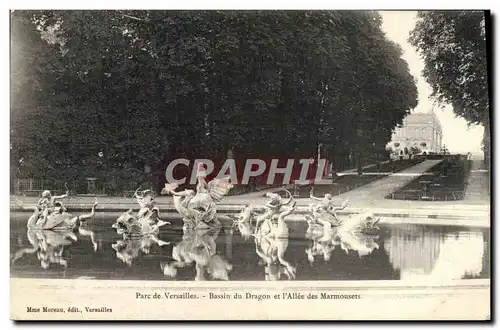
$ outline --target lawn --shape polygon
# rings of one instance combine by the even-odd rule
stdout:
[[[311,189],[311,187],[314,187],[314,196],[319,197],[324,196],[327,192],[334,196],[344,193],[370,183],[374,181],[387,176],[391,173],[395,173],[417,164],[424,160],[420,158],[418,159],[404,160],[400,160],[384,163],[380,163],[371,167],[364,169],[362,174],[360,175],[356,172],[342,173],[336,176],[330,185],[312,185],[296,187],[292,192],[295,198],[309,198]]]
[[[387,198],[393,199],[404,200],[446,201],[463,200],[465,191],[467,178],[470,172],[471,161],[462,157],[454,156],[444,158],[444,161],[430,169],[427,173],[413,180],[406,185],[390,194]]]

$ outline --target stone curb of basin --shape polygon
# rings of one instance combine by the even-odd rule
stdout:
[[[392,291],[397,290],[423,290],[422,294],[434,294],[432,290],[443,292],[453,291],[459,288],[468,289],[479,289],[491,287],[491,279],[442,280],[438,279],[431,281],[427,280],[367,280],[345,281],[341,280],[337,281],[283,281],[279,282],[259,281],[245,281],[245,289],[251,290],[265,288],[318,290],[325,289],[345,289],[349,290],[354,289],[388,290]],[[121,280],[117,281],[94,279],[66,279],[62,281],[58,279],[41,278],[36,280],[36,286],[58,289],[78,289],[78,292],[88,288],[89,283],[100,289],[109,289],[113,290],[117,288],[132,289],[139,285],[144,288],[149,289],[162,289],[166,287],[173,289],[192,290],[196,291],[201,290],[242,287],[240,283],[231,281],[217,282],[215,285],[212,281],[186,282],[174,282],[151,280]],[[10,283],[15,282],[23,284],[35,281],[33,279],[25,278],[11,278]]]
[[[336,212],[340,215],[346,215],[357,214],[365,212],[371,212],[380,217],[405,218],[449,219],[464,220],[483,220],[488,219],[489,224],[490,213],[489,208],[473,209],[467,209],[466,205],[460,209],[453,208],[451,209],[433,208],[378,208],[369,206],[360,208],[356,208],[352,207],[347,210]],[[102,204],[95,210],[98,212],[124,212],[130,209],[139,210],[136,203],[124,204]],[[232,214],[240,212],[244,206],[243,204],[220,204],[216,207],[219,213],[228,213]],[[89,205],[83,204],[74,204],[72,205],[66,205],[68,212],[89,212]],[[293,220],[293,218],[298,216],[304,221],[303,215],[308,213],[308,206],[297,206],[295,214],[290,215],[287,219]],[[175,208],[170,204],[157,204],[162,213],[176,213]],[[29,210],[21,210],[19,207],[11,205],[10,212],[32,212]]]

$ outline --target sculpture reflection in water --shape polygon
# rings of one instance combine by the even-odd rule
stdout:
[[[379,249],[379,245],[376,241],[379,239],[379,235],[373,234],[369,234],[359,231],[352,231],[339,229],[337,235],[340,242],[340,246],[347,254],[350,251],[355,251],[359,257],[370,255],[375,249]]]
[[[93,217],[98,204],[97,199],[90,213],[78,216],[73,216],[65,211],[67,210],[61,205],[52,205],[48,204],[44,207],[53,208],[50,213],[38,205],[33,207],[26,207],[21,201],[17,201],[19,206],[23,209],[28,210],[33,210],[33,214],[29,218],[27,226],[27,236],[32,247],[28,248],[23,248],[15,252],[12,261],[14,263],[27,254],[35,254],[40,261],[42,268],[48,269],[51,264],[55,264],[67,267],[69,262],[63,257],[64,248],[73,244],[78,240],[75,230],[81,236],[86,236],[90,237],[94,250],[97,251],[98,247],[94,232],[83,227],[86,220]],[[43,222],[39,222],[42,210],[48,217]]]
[[[260,259],[259,265],[264,265],[265,273],[265,280],[270,281],[275,281],[281,279],[282,274],[285,274],[289,280],[295,279],[296,273],[296,267],[291,264],[290,262],[285,259],[285,255],[289,242],[288,237],[257,236],[254,239],[256,252]]]
[[[311,240],[311,243],[305,251],[311,266],[314,262],[316,257],[322,255],[325,262],[329,261],[334,250],[339,247],[347,254],[351,254],[351,251],[357,254],[360,258],[371,254],[374,250],[379,248],[379,244],[377,242],[380,237],[376,234],[368,234],[361,231],[346,230],[341,227],[333,227],[329,222],[326,226],[310,225],[306,232],[305,238]]]
[[[361,257],[371,254],[374,250],[380,248],[377,242],[379,229],[376,225],[380,219],[375,217],[373,213],[365,213],[349,215],[347,218],[340,219],[336,211],[345,209],[349,205],[348,201],[344,201],[341,207],[334,207],[331,194],[327,194],[322,198],[315,198],[311,190],[311,198],[321,202],[309,205],[309,214],[305,216],[308,223],[308,228],[305,236],[312,241],[311,245],[305,251],[310,263],[313,264],[316,256],[323,255],[324,261],[329,261],[334,250],[338,246],[347,253],[354,250]]]
[[[140,252],[146,255],[150,253],[151,247],[155,244],[163,246],[171,243],[159,239],[158,236],[161,227],[171,223],[161,220],[159,210],[154,203],[154,194],[149,190],[145,190],[140,193],[138,188],[134,193],[134,197],[140,206],[140,210],[135,215],[132,209],[131,209],[121,215],[112,226],[116,231],[118,235],[122,235],[122,239],[113,244],[112,247],[116,252],[117,258],[121,260],[130,267],[132,265],[132,261],[138,257]]]
[[[308,219],[309,223],[308,229],[305,234],[306,239],[308,239],[312,241],[308,248],[307,247],[305,251],[311,266],[314,262],[316,256],[323,255],[325,263],[331,259],[331,255],[334,250],[336,246],[340,245],[340,241],[337,235],[337,228],[332,226],[331,223],[327,222],[323,225],[318,225],[314,223]]]
[[[339,230],[343,232],[349,232],[360,233],[368,235],[377,235],[381,229],[377,225],[380,219],[371,212],[364,212],[366,213],[354,214],[350,214],[347,218],[343,220],[342,224],[339,226]]]
[[[198,183],[195,191],[188,189],[178,192],[174,191],[178,186],[176,183],[166,184],[161,193],[173,195],[174,206],[177,211],[182,217],[185,227],[190,229],[199,228],[207,228],[220,227],[221,225],[217,218],[216,204],[226,195],[233,186],[227,178],[223,179],[215,179],[207,183],[205,180],[205,173],[202,171],[198,173]]]
[[[266,196],[270,199],[264,206],[254,206],[248,205],[244,207],[240,214],[233,218],[233,227],[237,227],[243,237],[247,239],[253,235],[257,254],[261,259],[260,264],[265,266],[266,280],[276,280],[280,279],[282,274],[286,274],[289,279],[294,279],[296,274],[296,268],[283,257],[288,246],[289,229],[286,223],[286,217],[293,213],[296,208],[296,202],[288,190],[284,190],[288,197],[285,199],[276,193],[267,193]]]
[[[232,265],[226,261],[223,257],[216,253],[216,240],[220,231],[220,228],[201,229],[183,228],[183,236],[181,242],[174,246],[172,250],[172,255],[173,261],[167,262],[161,262],[161,268],[165,276],[175,278],[179,268],[184,268],[193,265],[196,271],[195,278],[196,281],[203,281],[207,279],[207,275],[214,280],[229,280],[229,273],[232,269]]]

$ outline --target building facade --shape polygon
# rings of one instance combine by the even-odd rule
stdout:
[[[393,133],[391,141],[387,146],[396,151],[408,149],[415,147],[424,152],[432,152],[437,153],[441,152],[442,146],[442,129],[440,121],[434,113],[430,112],[431,113],[416,113],[410,114],[405,118],[401,127],[396,127]]]

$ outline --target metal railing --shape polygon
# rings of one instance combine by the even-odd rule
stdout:
[[[33,196],[39,196],[45,190],[50,190],[54,194],[62,194],[66,192],[66,183],[71,194],[86,194],[88,191],[88,187],[82,183],[74,183],[51,179],[43,178],[30,178],[22,179],[16,178],[11,181],[11,193],[16,195]],[[92,195],[106,195],[106,184],[96,182]]]
[[[130,182],[126,180],[112,180],[104,181],[104,178],[93,178],[81,179],[77,181],[68,181],[46,178],[11,178],[10,187],[10,193],[15,195],[24,196],[40,196],[44,190],[50,190],[53,194],[64,194],[66,191],[66,183],[71,195],[107,196],[112,196],[127,197],[132,196],[136,188],[153,190],[151,180],[147,180],[140,182]]]

